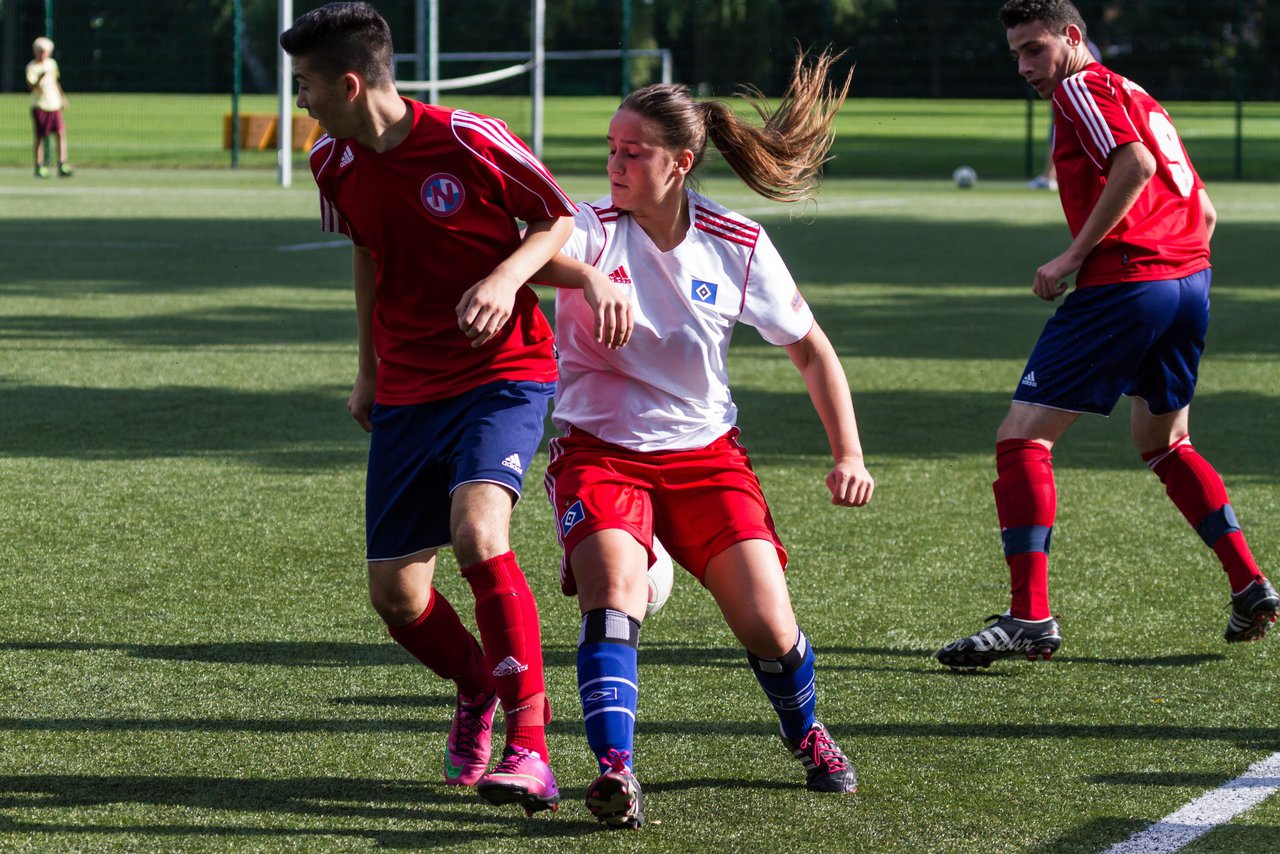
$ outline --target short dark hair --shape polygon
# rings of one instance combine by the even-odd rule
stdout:
[[[1080,29],[1082,36],[1087,37],[1087,29],[1082,15],[1070,0],[1008,0],[999,11],[997,16],[1002,25],[1007,29],[1030,22],[1039,22],[1052,32],[1063,33],[1068,25],[1074,24]]]
[[[280,37],[280,45],[291,56],[308,58],[324,73],[336,78],[350,71],[358,72],[370,86],[384,86],[394,81],[392,37],[386,20],[367,2],[331,2],[301,16]]]

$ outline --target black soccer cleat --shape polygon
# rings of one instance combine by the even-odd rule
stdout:
[[[987,667],[993,662],[1005,657],[1020,654],[1033,662],[1039,658],[1049,660],[1061,645],[1058,623],[1053,617],[1040,621],[1021,620],[1006,614],[986,617],[989,625],[978,633],[952,642],[934,653],[937,660],[955,670],[974,671],[979,667]]]
[[[1224,638],[1229,643],[1257,641],[1263,638],[1277,618],[1277,612],[1280,607],[1280,596],[1270,582],[1264,578],[1258,578],[1238,594],[1233,594],[1231,598],[1231,614]]]
[[[791,739],[781,735],[783,743],[806,769],[806,788],[812,791],[851,794],[857,792],[857,776],[847,758],[832,739],[826,727],[820,722],[815,721],[807,733],[801,739]]]

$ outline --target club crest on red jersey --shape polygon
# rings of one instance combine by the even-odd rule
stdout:
[[[438,217],[449,217],[460,209],[465,199],[465,190],[460,180],[448,173],[436,173],[425,180],[421,188],[420,195],[422,203],[428,212]]]

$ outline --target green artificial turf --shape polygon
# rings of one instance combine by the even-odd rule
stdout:
[[[822,481],[830,460],[821,428],[789,359],[743,328],[730,354],[741,426],[792,561],[788,577],[798,617],[818,650],[819,714],[857,766],[861,790],[851,798],[808,793],[742,654],[703,590],[681,574],[667,608],[643,628],[637,753],[649,824],[634,835],[601,831],[581,803],[595,766],[584,739],[575,689],[576,604],[557,592],[558,553],[536,459],[512,537],[541,606],[553,719],[549,740],[565,803],[558,814],[525,818],[439,782],[452,692],[392,644],[367,602],[361,553],[364,435],[344,411],[355,361],[348,249],[296,247],[324,241],[308,176],[282,191],[267,172],[84,170],[72,180],[35,182],[23,168],[0,172],[0,711],[0,849],[18,851],[463,851],[1100,852],[1279,750],[1280,638],[1228,648],[1225,577],[1127,443],[1127,410],[1081,421],[1054,451],[1060,502],[1050,579],[1065,645],[1050,664],[1004,661],[977,675],[950,674],[928,656],[1008,603],[991,490],[994,431],[1049,307],[1029,292],[1033,271],[1067,243],[1056,198],[985,178],[970,192],[939,181],[827,181],[819,204],[791,213],[717,177],[706,182],[711,195],[764,221],[845,363],[877,492],[866,509],[832,508]],[[1214,321],[1192,423],[1195,443],[1222,473],[1255,555],[1274,575],[1280,563],[1280,294],[1272,253],[1280,238],[1280,205],[1274,184],[1210,184],[1221,218],[1215,249]],[[1197,854],[1267,850],[1280,835],[1280,799],[1272,798],[1186,849]],[[469,594],[446,557],[438,586],[465,612]],[[576,199],[605,195],[600,178],[574,175],[564,182]]]

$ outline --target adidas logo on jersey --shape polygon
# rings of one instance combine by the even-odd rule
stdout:
[[[502,461],[501,465],[513,470],[519,474],[523,475],[523,469],[518,454],[513,453]]]
[[[1033,371],[1027,373],[1021,380],[1021,385],[1036,388],[1037,384],[1034,372]]]
[[[354,161],[354,154],[352,148],[348,145],[344,150],[341,156],[339,164],[339,169],[344,168]]]
[[[493,669],[492,674],[495,677],[513,676],[528,670],[528,665],[520,662],[512,656],[507,656]]]
[[[614,271],[608,274],[608,278],[616,284],[631,285],[632,281],[624,266],[620,264]]]

